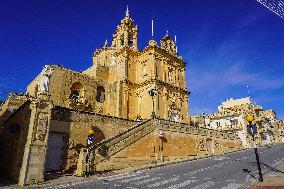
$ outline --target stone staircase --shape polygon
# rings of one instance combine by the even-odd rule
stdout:
[[[86,149],[81,149],[77,166],[77,175],[81,175],[87,169],[92,172],[93,171],[122,169],[124,168],[142,165],[145,165],[149,163],[158,160],[152,158],[146,159],[134,157],[128,157],[120,156],[116,157],[117,153],[121,152],[126,149],[127,150],[130,145],[135,143],[141,139],[155,130],[162,130],[167,132],[168,134],[173,133],[179,133],[188,134],[188,136],[192,136],[196,135],[204,138],[204,140],[207,138],[212,138],[234,142],[237,136],[236,133],[228,131],[217,131],[212,129],[191,127],[187,124],[172,122],[167,120],[159,119],[151,119],[144,122],[138,124],[114,136]],[[86,158],[90,162],[88,164],[89,168],[85,168],[86,163]],[[89,158],[87,158],[87,153]]]
[[[93,153],[94,157],[92,162],[93,166],[105,160],[124,149],[133,143],[137,141],[153,131],[154,130],[153,121],[154,120],[147,120],[147,121],[138,124],[138,125],[134,126],[123,132],[116,135],[109,139],[107,139],[93,146],[88,149],[89,152]]]
[[[202,136],[209,136],[217,138],[232,139],[232,140],[239,136],[235,133],[237,132],[227,131],[219,131],[211,129],[206,128],[194,127],[190,126],[187,124],[174,122],[166,120],[160,119],[158,119],[154,124],[155,126],[165,131],[168,131],[182,133],[197,135]]]

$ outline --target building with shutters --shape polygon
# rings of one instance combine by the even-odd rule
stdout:
[[[246,120],[246,116],[251,113],[255,119],[253,124],[257,125],[258,131],[256,138],[258,145],[267,145],[269,144],[283,142],[284,138],[283,137],[281,123],[282,125],[282,121],[277,119],[276,114],[273,110],[265,110],[262,106],[254,104],[250,97],[246,97],[244,98],[236,99],[230,98],[224,100],[220,106],[218,106],[218,112],[210,114],[207,114],[192,116],[191,121],[193,126],[200,126],[206,128],[217,130],[229,130],[234,131],[238,133],[238,137],[242,142],[243,146],[246,148],[252,147],[252,140],[251,136],[247,132],[247,127],[248,123]]]

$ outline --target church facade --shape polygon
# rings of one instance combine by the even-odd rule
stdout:
[[[185,76],[185,61],[178,55],[175,42],[166,34],[159,44],[154,40],[149,40],[149,45],[142,50],[138,50],[138,29],[129,15],[128,9],[125,16],[117,27],[110,45],[106,42],[102,48],[95,51],[93,55],[93,65],[88,69],[82,72],[78,72],[56,65],[46,65],[42,71],[28,86],[25,94],[11,93],[0,108],[0,172],[21,185],[31,184],[43,182],[48,172],[59,171],[63,173],[75,173],[80,176],[86,169],[86,150],[89,154],[89,165],[91,171],[113,170],[144,165],[152,165],[157,162],[172,161],[179,159],[189,159],[238,150],[243,148],[235,133],[190,127],[189,108],[188,100],[190,93],[186,87]],[[86,146],[89,129],[95,130],[93,146]]]
[[[134,120],[138,117],[145,119],[151,118],[153,112],[155,112],[155,116],[162,119],[185,123],[189,123],[188,104],[189,91],[186,87],[185,78],[185,63],[177,53],[175,43],[167,34],[161,41],[160,47],[155,40],[150,40],[148,46],[142,50],[138,50],[138,28],[134,24],[127,11],[125,16],[121,21],[112,37],[112,41],[110,45],[106,42],[102,48],[95,51],[93,55],[93,65],[88,69],[80,73],[57,66],[47,66],[39,76],[29,85],[27,90],[28,94],[34,97],[41,91],[40,84],[44,77],[45,72],[50,72],[48,77],[50,81],[48,93],[54,104],[70,108],[92,111],[101,114],[124,118]],[[153,97],[148,94],[150,89],[155,89],[158,93]]]

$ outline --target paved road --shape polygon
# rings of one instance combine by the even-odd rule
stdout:
[[[74,183],[72,184],[58,186],[54,188],[77,188],[114,189],[112,188],[121,189],[135,189],[148,188],[171,189],[177,189],[181,188],[192,189],[228,189],[247,188],[254,179],[253,177],[258,178],[256,162],[254,152],[253,150],[246,150],[244,151],[192,161],[185,162],[168,166],[147,170],[139,171],[135,173],[118,175],[94,179],[90,179],[83,182]],[[284,144],[279,145],[275,145],[269,148],[265,147],[259,149],[260,159],[262,163],[263,161],[262,168],[264,172],[270,167],[268,166],[274,167],[279,161],[284,159]],[[251,173],[245,172],[242,170],[245,169],[251,171]]]

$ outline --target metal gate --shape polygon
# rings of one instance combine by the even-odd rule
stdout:
[[[45,168],[46,171],[57,171],[61,169],[61,165],[63,156],[64,136],[64,134],[62,133],[50,132],[48,140],[48,144],[46,157]]]

